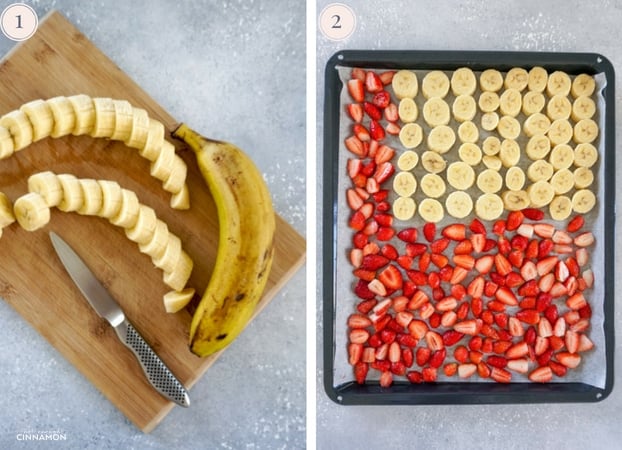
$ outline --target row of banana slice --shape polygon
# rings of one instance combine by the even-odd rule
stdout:
[[[70,135],[86,135],[121,141],[129,147],[138,149],[140,155],[150,161],[150,175],[161,181],[164,189],[172,194],[170,204],[174,209],[187,209],[189,205],[189,193],[186,183],[187,167],[183,159],[176,154],[174,145],[165,139],[165,129],[163,124],[157,120],[150,118],[146,110],[131,105],[128,101],[103,97],[90,97],[84,93],[71,96],[59,96],[45,100],[37,99],[24,104],[19,108],[0,117],[0,159],[7,158],[31,144],[47,137],[55,138]]]
[[[28,192],[15,200],[13,205],[4,193],[0,195],[0,229],[16,220],[22,228],[28,231],[40,229],[50,221],[52,206],[63,212],[73,212],[84,215],[95,216],[106,219],[112,224],[123,228],[126,236],[138,245],[141,252],[151,257],[153,264],[163,271],[163,282],[173,290],[164,295],[164,307],[169,312],[175,312],[184,307],[194,296],[194,289],[186,287],[193,268],[193,262],[189,255],[183,250],[180,238],[169,230],[167,224],[158,218],[152,208],[140,202],[135,192],[121,187],[116,181],[79,178],[71,174],[56,174],[50,171],[34,173],[28,179]]]

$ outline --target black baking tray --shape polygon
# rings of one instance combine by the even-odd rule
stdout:
[[[423,404],[557,403],[566,402],[598,402],[607,397],[613,389],[614,347],[614,292],[615,156],[614,70],[610,60],[596,53],[513,52],[491,51],[419,51],[346,50],[335,53],[325,66],[324,126],[323,133],[323,216],[322,221],[323,339],[324,387],[329,397],[338,404],[346,405],[365,404],[371,405],[396,404],[410,405]],[[336,248],[338,183],[339,172],[338,155],[341,145],[339,136],[340,118],[340,95],[343,86],[337,71],[337,66],[397,70],[402,69],[425,70],[454,70],[460,67],[468,67],[475,71],[494,68],[503,72],[515,67],[529,68],[540,65],[549,71],[562,70],[569,74],[587,73],[591,74],[604,73],[607,85],[602,92],[606,104],[603,130],[601,136],[604,141],[604,181],[604,199],[599,198],[604,204],[604,261],[605,265],[604,284],[604,330],[606,369],[604,389],[584,383],[552,383],[543,384],[516,382],[505,384],[490,382],[444,382],[412,384],[407,381],[396,381],[388,388],[380,387],[376,380],[360,385],[353,381],[335,382],[335,310],[336,294],[335,263],[338,251],[343,250]]]

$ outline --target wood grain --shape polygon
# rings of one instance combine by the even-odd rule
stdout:
[[[3,262],[0,266],[0,296],[7,301],[141,430],[149,433],[175,405],[163,398],[148,384],[135,358],[118,340],[112,328],[91,309],[69,278],[52,249],[47,232],[54,230],[77,251],[122,307],[129,319],[186,387],[191,387],[218,357],[198,358],[189,351],[187,343],[191,315],[187,310],[173,315],[163,312],[162,296],[168,289],[162,281],[162,273],[126,238],[122,229],[113,226],[103,219],[53,210],[50,223],[42,230],[28,233],[15,224],[4,229],[0,244]],[[169,196],[158,181],[149,176],[149,163],[122,143],[82,136],[68,136],[63,138],[40,140],[0,163],[0,189],[13,201],[27,191],[26,179],[30,174],[45,170],[85,177],[116,180],[125,188],[135,191],[141,202],[151,206],[178,236],[196,264],[189,283],[200,293],[206,288],[217,251],[218,225],[214,203],[199,172],[191,152],[178,142],[173,142],[189,167],[188,181],[192,207],[187,211],[175,211],[169,207]],[[162,121],[170,133],[179,121],[171,116],[58,12],[51,12],[41,23],[35,36],[15,47],[0,63],[0,116],[33,99],[84,93],[88,95],[126,99],[134,105],[146,109],[152,117]],[[277,217],[275,260],[265,294],[257,309],[257,314],[304,263],[305,241],[283,218]]]

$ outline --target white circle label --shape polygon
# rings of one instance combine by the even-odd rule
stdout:
[[[343,40],[349,37],[353,32],[356,26],[356,18],[354,12],[349,6],[339,3],[334,3],[325,7],[320,14],[319,21],[319,26],[322,33],[328,38],[332,40]]]
[[[21,3],[14,3],[5,8],[0,17],[0,26],[4,35],[10,39],[16,41],[22,41],[31,37],[35,32],[38,26],[38,18],[36,13],[33,8],[28,5]]]

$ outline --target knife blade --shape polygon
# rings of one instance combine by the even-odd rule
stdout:
[[[70,277],[96,312],[110,323],[121,341],[125,345],[134,353],[151,385],[164,397],[184,407],[188,407],[190,403],[188,393],[181,383],[147,343],[137,330],[126,318],[122,310],[106,289],[99,281],[80,257],[63,239],[54,232],[50,232],[50,236],[54,249]]]

